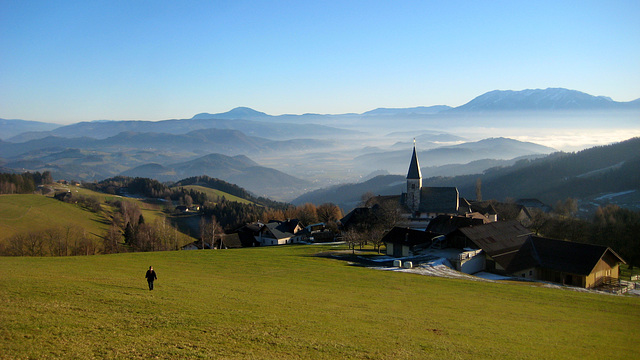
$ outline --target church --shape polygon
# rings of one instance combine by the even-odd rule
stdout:
[[[422,187],[422,177],[417,154],[415,143],[406,179],[406,192],[401,195],[400,200],[402,206],[409,218],[415,220],[429,220],[434,218],[439,215],[456,215],[460,214],[460,201],[458,189],[455,187]],[[461,211],[466,214],[469,211]]]
[[[415,229],[426,228],[431,220],[441,215],[456,216],[460,215],[470,217],[471,213],[470,205],[465,199],[460,200],[458,189],[454,187],[425,187],[422,183],[422,177],[415,144],[406,178],[406,191],[399,195],[383,196],[376,196],[368,200],[364,207],[355,209],[351,212],[375,212],[378,208],[397,209],[399,217],[398,225]],[[350,217],[346,215],[345,220]]]

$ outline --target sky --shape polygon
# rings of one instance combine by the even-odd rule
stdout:
[[[64,124],[92,120],[158,120],[191,117],[200,112],[219,113],[243,105],[272,115],[314,113],[330,114],[360,113],[380,107],[406,107],[440,105],[459,106],[488,91],[561,87],[610,97],[619,102],[640,99],[640,1],[373,1],[168,1],[118,0],[102,1],[0,1],[0,118],[32,120]]]

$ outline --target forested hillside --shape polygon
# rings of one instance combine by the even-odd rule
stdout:
[[[544,158],[533,160],[522,160],[510,167],[489,169],[484,174],[442,179],[430,179],[426,182],[436,184],[445,182],[459,188],[461,195],[470,198],[475,198],[476,181],[479,177],[482,182],[482,191],[483,197],[503,200],[507,198],[537,198],[547,203],[552,204],[567,197],[585,199],[604,194],[635,190],[640,191],[640,138],[634,138],[620,143],[592,148],[575,153],[558,152]]]

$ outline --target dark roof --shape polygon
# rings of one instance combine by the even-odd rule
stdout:
[[[422,178],[418,160],[415,146],[414,146],[411,160],[407,176],[407,179],[420,179]]]
[[[295,230],[297,225],[301,223],[296,219],[291,219],[286,221],[272,221],[265,225],[274,236],[278,239],[289,238],[294,236],[296,232]]]
[[[492,222],[487,224],[462,228],[458,230],[460,232],[495,260],[503,268],[508,269],[511,262],[518,251],[532,233],[517,221],[505,221],[503,222]]]
[[[220,246],[220,247],[233,248],[239,248],[243,247],[240,237],[238,233],[233,233],[235,234],[223,234],[220,240],[224,246]]]
[[[548,205],[537,199],[533,198],[528,198],[526,199],[519,199],[514,203],[530,208],[537,208],[541,209],[545,212],[549,212],[553,209]]]
[[[192,245],[196,247],[198,249],[202,249],[202,242],[201,240],[197,240],[193,242],[192,242],[181,247],[183,249]],[[211,249],[210,244],[206,242],[204,244],[204,249]]]
[[[532,235],[528,237],[526,242],[521,248],[518,254],[507,271],[512,272],[533,267],[538,267],[551,270],[568,273],[586,276],[590,274],[599,261],[603,258],[610,263],[625,262],[622,258],[609,248],[604,246],[572,242],[561,240],[545,238]]]
[[[497,211],[492,204],[488,203],[477,202],[473,202],[469,205],[471,205],[471,209],[473,212],[477,212],[483,214],[495,215],[499,213]]]
[[[422,187],[421,190],[419,211],[425,213],[457,213],[459,206],[459,194],[456,187]]]
[[[428,231],[439,234],[446,235],[460,228],[465,227],[481,225],[485,223],[482,219],[479,219],[462,216],[443,215],[439,215],[430,221],[426,229]]]
[[[346,229],[360,226],[364,224],[368,224],[372,222],[375,222],[378,217],[376,212],[380,211],[380,207],[377,204],[372,207],[361,207],[355,208],[346,215],[341,219],[339,221],[343,228]]]
[[[430,232],[401,227],[395,227],[392,229],[383,236],[382,242],[386,243],[401,244],[399,245],[413,246],[421,244],[429,244],[433,241],[431,240],[438,235]]]

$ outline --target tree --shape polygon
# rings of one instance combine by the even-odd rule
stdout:
[[[317,216],[320,221],[326,224],[337,221],[343,217],[342,210],[336,205],[332,203],[323,203],[317,207]]]
[[[203,216],[200,220],[200,231],[201,245],[204,250],[204,244],[208,242],[213,250],[216,243],[215,238],[217,235],[219,238],[222,233],[222,229],[215,216],[213,214],[208,220]]]
[[[576,199],[568,198],[563,201],[558,201],[554,209],[554,212],[561,216],[568,217],[573,217],[577,213],[578,209],[578,203]]]
[[[119,253],[119,245],[122,241],[123,237],[120,228],[114,223],[112,223],[106,233],[103,237],[103,250],[105,254]]]
[[[363,240],[361,233],[352,229],[345,232],[343,232],[342,237],[343,235],[343,240],[347,243],[350,249],[352,249],[352,253],[355,254],[355,248],[357,245],[361,245]]]
[[[317,223],[318,219],[316,207],[313,203],[306,203],[297,207],[297,218],[300,222],[306,226],[312,224]]]
[[[386,231],[380,226],[377,226],[369,230],[367,235],[368,241],[369,241],[373,244],[375,249],[377,250],[378,254],[380,254],[380,249],[383,243],[382,240],[384,235]]]

